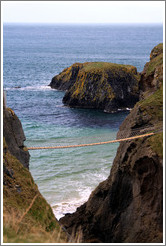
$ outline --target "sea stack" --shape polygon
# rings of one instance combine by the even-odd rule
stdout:
[[[118,111],[119,110],[125,110],[128,108],[132,108],[138,100],[139,98],[138,88],[139,74],[137,71],[136,67],[129,65],[123,65],[111,63],[103,62],[88,62],[86,63],[76,63],[69,67],[65,69],[58,75],[53,78],[50,84],[51,88],[62,90],[66,91],[65,95],[63,99],[63,103],[68,106],[76,108],[88,108],[99,109],[109,113]]]

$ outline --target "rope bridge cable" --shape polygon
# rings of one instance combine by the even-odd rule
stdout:
[[[131,137],[118,139],[104,142],[91,143],[85,144],[72,145],[60,146],[56,146],[40,147],[27,147],[28,150],[33,150],[48,149],[59,149],[70,148],[83,147],[90,146],[101,145],[113,143],[125,141],[136,139],[140,138],[145,137],[151,136],[155,134],[155,132],[150,132],[152,133],[148,133],[144,134]]]

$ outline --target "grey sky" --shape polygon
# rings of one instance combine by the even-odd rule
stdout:
[[[1,1],[3,21],[6,22],[33,23],[164,23],[164,17],[165,1]]]

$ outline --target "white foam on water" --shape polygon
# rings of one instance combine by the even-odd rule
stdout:
[[[85,203],[88,199],[90,195],[92,190],[90,189],[86,189],[82,191],[80,191],[81,198],[73,198],[72,200],[68,200],[57,203],[52,206],[53,212],[55,216],[58,220],[62,217],[66,215],[64,214],[70,213],[74,213],[78,207],[79,207]]]
[[[118,109],[118,111],[125,111],[123,110],[131,111],[132,108],[124,108],[122,109]]]
[[[50,86],[46,85],[41,85],[39,86],[33,86],[19,87],[6,87],[5,89],[6,91],[13,90],[29,91],[41,91],[52,90],[52,88]]]
[[[52,208],[53,208],[53,212],[55,216],[58,220],[66,214],[69,213],[74,213],[76,211],[77,207],[82,206],[80,205],[84,204],[78,201],[72,201],[70,202],[64,202],[55,204]]]
[[[55,216],[58,220],[66,214],[69,213],[74,213],[78,207],[79,207],[85,203],[86,202],[87,202],[92,191],[97,187],[99,183],[105,180],[106,180],[107,177],[101,173],[100,174],[94,173],[94,177],[92,178],[96,179],[97,177],[98,182],[95,187],[85,187],[84,189],[83,185],[80,185],[79,187],[79,183],[76,184],[75,197],[75,198],[63,200],[62,202],[56,203],[52,206],[53,211]]]

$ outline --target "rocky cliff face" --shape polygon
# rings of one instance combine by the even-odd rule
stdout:
[[[141,98],[143,98],[149,94],[153,93],[155,91],[159,88],[160,88],[163,82],[163,44],[161,43],[153,48],[150,55],[150,60],[144,67],[144,69],[142,73],[141,74],[141,78],[139,83],[140,97]]]
[[[163,215],[162,201],[163,195],[163,160],[162,131],[153,136],[122,142],[119,147],[111,169],[110,176],[93,191],[88,201],[80,207],[72,214],[66,214],[60,221],[70,234],[81,229],[83,234],[83,242],[122,243],[162,243],[163,227],[162,221]],[[152,52],[150,62],[146,65],[141,77],[141,87],[144,94],[144,99],[138,102],[122,124],[118,133],[118,138],[125,130],[126,136],[130,136],[133,129],[139,130],[145,127],[159,128],[162,127],[163,121],[162,113],[163,105],[162,84],[157,82],[155,86],[151,86],[153,81],[156,80],[156,71],[158,71],[158,77],[161,83],[162,73],[162,53]],[[155,66],[153,73],[149,77],[149,71],[145,68]]]
[[[15,156],[22,164],[24,167],[29,168],[29,158],[30,156],[28,151],[26,151],[26,147],[24,145],[25,137],[20,120],[18,118],[12,109],[4,107],[3,110],[3,122],[4,120],[3,129],[3,135],[5,139],[6,143],[11,154]]]
[[[68,90],[76,81],[79,71],[83,68],[83,64],[79,63],[76,63],[71,66],[63,70],[60,74],[53,77],[50,84],[51,88],[66,91],[64,90]]]
[[[8,243],[28,243],[41,242],[39,243],[48,242],[66,242],[65,236],[62,231],[60,236],[58,236],[60,229],[59,223],[54,216],[51,207],[41,195],[28,169],[29,165],[29,153],[24,145],[25,136],[20,121],[14,112],[14,111],[4,106],[3,110],[4,115],[3,122],[4,129],[3,150],[3,231],[4,235],[3,242]]]
[[[66,69],[61,73],[53,78],[50,84],[52,88],[63,90],[67,90],[65,95],[63,99],[63,103],[71,107],[92,108],[104,110],[106,112],[115,112],[119,109],[124,110],[127,108],[132,108],[139,98],[138,93],[138,82],[139,74],[134,66],[127,65],[123,65],[101,62],[94,62],[88,63],[89,62],[81,64],[82,63],[77,63]]]

